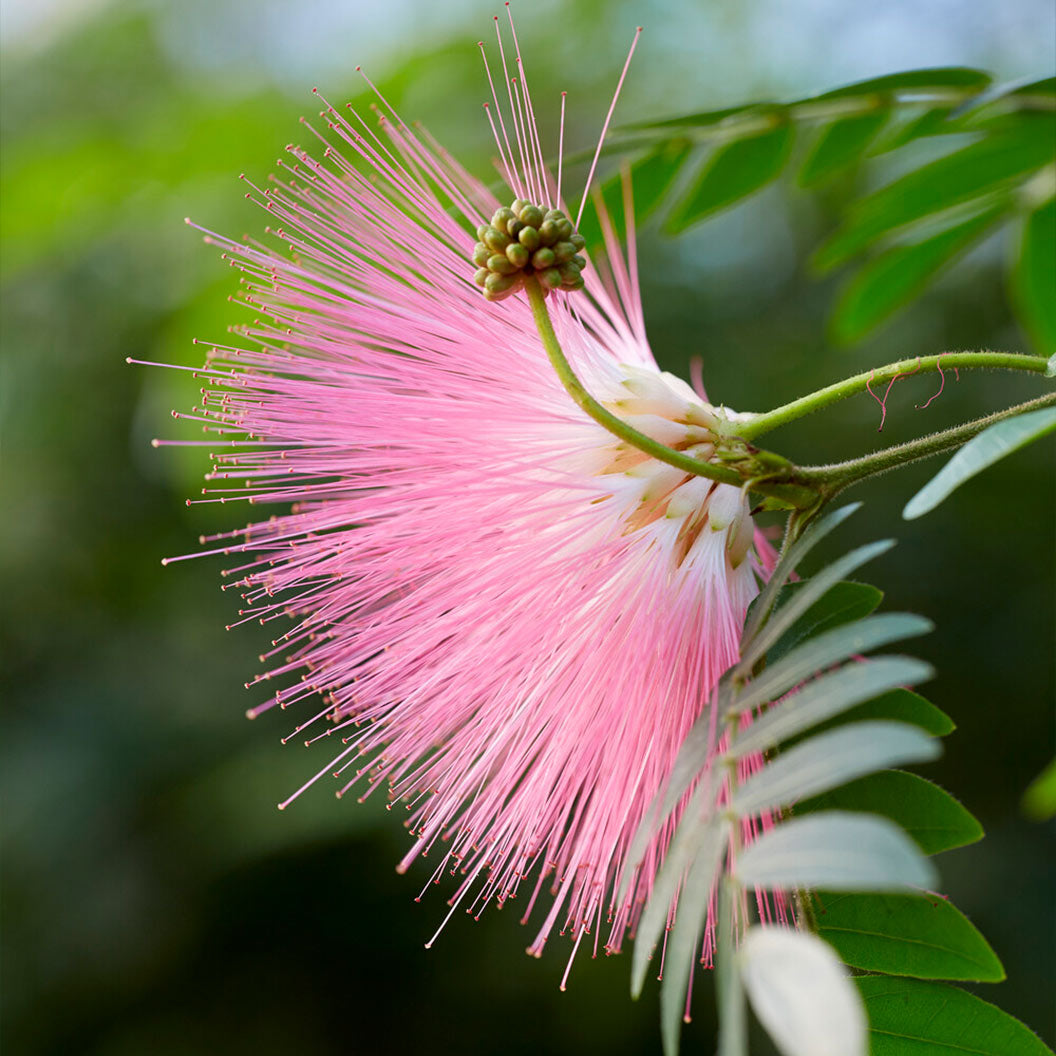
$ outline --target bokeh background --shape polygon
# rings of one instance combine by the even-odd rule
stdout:
[[[199,533],[237,524],[238,511],[183,503],[198,492],[206,456],[150,448],[152,436],[188,437],[167,413],[195,403],[196,387],[185,373],[125,366],[125,357],[196,365],[192,338],[220,339],[241,310],[227,303],[236,279],[181,220],[236,234],[262,226],[236,178],[243,170],[259,181],[314,107],[313,84],[336,100],[361,97],[354,66],[362,62],[405,116],[418,118],[481,174],[490,157],[476,40],[490,31],[491,6],[482,1],[194,0],[119,3],[4,0],[2,11],[3,339],[3,515],[0,520],[3,693],[3,1031],[7,1054],[136,1054],[641,1053],[659,1052],[655,993],[628,1001],[628,958],[577,962],[567,994],[556,989],[566,954],[556,940],[540,962],[523,956],[526,933],[509,913],[455,919],[432,951],[421,947],[446,909],[441,894],[415,904],[423,876],[394,874],[406,834],[384,810],[309,794],[282,815],[273,808],[319,761],[280,743],[284,717],[243,720],[261,634],[223,630],[238,602],[218,591],[218,566],[208,560],[162,569],[159,558],[192,550]],[[1010,980],[978,990],[1053,1040],[1053,831],[1019,815],[1021,790],[1052,754],[1054,604],[1053,443],[1020,453],[919,522],[901,523],[899,509],[935,466],[880,479],[859,490],[867,505],[828,551],[893,533],[901,546],[869,572],[892,608],[922,611],[939,625],[916,649],[939,668],[928,695],[960,724],[928,775],[955,791],[986,825],[987,840],[939,859],[947,890],[996,946]],[[801,94],[913,65],[969,64],[1010,80],[1051,74],[1056,16],[1050,0],[899,0],[871,7],[834,0],[520,2],[515,9],[540,111],[544,85],[569,91],[571,147],[592,143],[635,24],[647,26],[616,121]],[[650,224],[640,234],[646,319],[660,361],[676,371],[700,353],[711,396],[737,408],[766,408],[841,375],[902,356],[959,348],[1030,349],[1006,306],[1002,237],[989,240],[864,345],[837,349],[826,338],[825,318],[840,280],[814,281],[803,264],[855,186],[811,196],[784,183],[672,243]],[[912,408],[933,390],[932,379],[904,382],[894,391],[884,439],[893,442],[1038,392],[1037,382],[988,375],[964,378],[923,414]],[[877,407],[864,397],[774,438],[790,457],[842,458],[877,444]],[[700,986],[685,1051],[711,1052],[714,1024],[709,984]]]

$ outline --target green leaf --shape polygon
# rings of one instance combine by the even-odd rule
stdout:
[[[747,1056],[748,1050],[746,1004],[746,995],[738,965],[738,957],[733,942],[719,943],[716,952],[716,1001],[719,1021],[718,1056]],[[739,894],[733,881],[728,877],[718,885],[718,910],[717,935],[734,935],[733,903],[736,898],[739,902]]]
[[[738,952],[741,975],[754,1012],[781,1053],[787,1056],[815,1056],[819,1054],[864,1056],[867,1048],[867,1024],[864,1003],[850,976],[830,945],[811,933],[787,927],[754,925],[747,930]]]
[[[794,818],[778,825],[762,835],[744,850],[735,865],[734,873],[740,884],[774,890],[813,888],[844,891],[882,891],[928,887],[938,882],[934,869],[913,843],[890,820],[872,815],[832,811]]]
[[[1022,809],[1027,816],[1039,821],[1048,819],[1056,815],[1056,758],[1034,779],[1023,796]]]
[[[903,511],[904,519],[914,519],[934,509],[951,493],[964,482],[1006,456],[1056,430],[1056,407],[1045,407],[1040,409],[995,423],[976,436],[957,452],[943,468],[908,502]]]
[[[814,603],[819,600],[838,582],[846,575],[894,547],[894,540],[882,540],[859,547],[838,559],[804,582],[800,589],[784,607],[774,613],[742,651],[742,659],[734,670],[741,674],[748,674],[755,664]]]
[[[1050,95],[1056,95],[1056,76],[1051,76],[1019,86],[1007,94],[1014,96],[1019,95],[1035,95],[1039,96]]]
[[[738,736],[730,752],[740,757],[769,748],[863,702],[899,686],[924,681],[935,673],[930,665],[912,658],[896,656],[883,657],[848,664],[837,671],[817,678],[800,690],[769,710]]]
[[[1040,353],[1051,356],[1056,350],[1056,197],[1051,199],[1028,215],[1024,221],[1018,256],[1012,274],[1012,293],[1018,317],[1030,335]]]
[[[883,598],[883,592],[872,585],[844,580],[837,583],[799,618],[767,653],[767,662],[772,665],[805,640],[835,628],[870,615],[879,605]],[[790,601],[809,579],[783,586],[774,607],[778,609]]]
[[[890,231],[961,203],[1007,188],[1051,160],[1056,130],[1039,128],[1031,122],[985,138],[912,171],[875,192],[854,206],[845,224],[815,252],[812,262],[818,272],[826,272],[841,264]],[[1047,126],[1051,115],[1045,115]]]
[[[983,837],[983,830],[977,819],[952,796],[939,786],[917,775],[897,770],[888,770],[867,776],[840,788],[801,802],[795,808],[797,816],[825,810],[859,811],[887,816],[908,833],[925,854],[933,854],[976,842]]]
[[[801,186],[810,187],[822,182],[860,159],[866,149],[887,122],[891,111],[879,108],[875,111],[841,118],[824,127],[799,171],[798,181]]]
[[[919,138],[963,131],[958,122],[950,119],[954,108],[951,104],[930,107],[908,120],[889,129],[873,147],[871,153],[876,154],[897,149]]]
[[[934,67],[898,72],[853,83],[827,92],[813,98],[827,99],[866,94],[900,92],[921,92],[938,88],[982,90],[991,83],[991,76],[983,71],[965,67]]]
[[[890,722],[861,722],[847,725],[810,738],[775,757],[736,790],[731,808],[742,817],[750,817],[785,807],[805,798],[839,786],[863,775],[895,765],[934,759],[941,751],[939,743],[915,726]]]
[[[861,502],[853,502],[830,512],[810,524],[803,533],[780,558],[766,585],[748,609],[745,625],[741,640],[741,652],[754,639],[761,625],[770,614],[781,590],[798,565],[817,544],[861,507]]]
[[[689,129],[714,126],[734,116],[763,107],[777,109],[777,104],[765,103],[749,103],[721,109],[695,112],[663,119],[629,123],[614,130],[614,133],[650,131],[654,129]]]
[[[962,255],[1011,210],[1011,200],[1007,198],[974,217],[923,240],[890,249],[868,262],[843,290],[833,311],[831,327],[833,337],[838,343],[849,344],[859,340],[918,294],[939,271]]]
[[[847,722],[873,719],[899,721],[918,726],[933,736],[945,736],[957,729],[955,723],[942,711],[920,695],[908,689],[898,688],[857,706],[841,715],[818,725],[814,729],[816,733]]]
[[[929,633],[934,625],[924,617],[905,613],[883,613],[840,626],[806,642],[761,672],[736,698],[733,706],[742,713],[777,700],[790,690],[847,659],[861,656],[890,643]]]
[[[855,980],[866,1004],[869,1019],[872,1056],[1052,1056],[1051,1050],[1027,1027],[995,1006],[956,987],[916,980],[865,975]]]
[[[691,153],[691,141],[682,137],[677,137],[667,141],[635,165],[632,171],[636,217],[643,220],[653,212],[667,193],[679,171]]]
[[[716,864],[729,836],[729,825],[713,814],[701,820],[704,811],[710,808],[714,795],[710,779],[706,777],[695,791],[668,848],[663,864],[654,881],[649,898],[638,924],[632,960],[632,996],[637,998],[642,990],[650,957],[666,928],[671,904],[681,885],[688,868],[700,866],[714,856]]]
[[[926,979],[944,979],[998,983],[1005,978],[1004,968],[987,941],[962,913],[943,898],[901,894],[858,895],[821,893],[817,895],[816,917],[819,935],[835,947],[844,963],[858,969]]]
[[[794,135],[793,125],[781,114],[773,114],[774,127],[759,134],[739,139],[716,149],[704,166],[689,191],[674,206],[665,226],[666,232],[673,235],[680,233],[709,215],[746,197],[776,178],[788,158]]]
[[[728,831],[715,825],[701,844],[679,897],[677,913],[665,953],[665,975],[660,995],[662,1040],[665,1054],[672,1056],[677,1054],[689,980],[707,917],[716,874],[728,839]],[[635,953],[639,952],[635,939]]]

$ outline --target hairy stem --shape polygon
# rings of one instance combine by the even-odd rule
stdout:
[[[830,465],[796,467],[796,482],[818,489],[828,499],[851,485],[878,474],[959,447],[991,425],[1008,418],[1046,407],[1056,405],[1056,392],[931,435],[901,444],[873,454]]]
[[[609,411],[588,392],[574,372],[562,350],[552,325],[540,285],[534,276],[526,275],[524,285],[535,322],[549,360],[563,386],[578,406],[596,422],[618,438],[656,459],[692,474],[729,484],[742,485],[741,477],[732,469],[705,462],[669,447],[643,434]]]
[[[746,422],[742,416],[734,423],[738,437],[751,441],[777,428],[837,402],[865,391],[873,386],[888,383],[897,376],[933,372],[938,370],[983,368],[1027,371],[1044,375],[1047,367],[1046,357],[1002,352],[956,352],[901,360],[876,369],[853,376],[771,410],[753,415]]]

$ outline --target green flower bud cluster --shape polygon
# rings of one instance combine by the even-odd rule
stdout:
[[[582,289],[584,284],[581,272],[587,261],[579,254],[586,242],[574,229],[571,221],[558,209],[544,209],[521,199],[515,199],[511,206],[497,209],[489,225],[480,225],[476,231],[478,240],[471,259],[477,268],[474,279],[488,301],[501,301],[517,292],[523,284],[526,275],[535,275],[546,297],[551,290],[562,289],[570,291]]]

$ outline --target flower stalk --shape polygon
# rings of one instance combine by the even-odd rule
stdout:
[[[746,441],[752,441],[782,426],[842,400],[865,391],[871,386],[889,382],[900,375],[935,372],[944,369],[954,370],[980,368],[1027,371],[1044,375],[1047,367],[1046,357],[1013,353],[987,351],[947,353],[901,360],[871,371],[858,374],[768,411],[753,415],[746,421],[740,420],[735,423],[737,436]]]
[[[588,392],[565,357],[546,307],[544,289],[534,275],[524,275],[523,284],[546,355],[566,391],[583,411],[609,432],[653,458],[696,476],[741,486],[764,497],[763,508],[790,509],[789,539],[794,539],[825,504],[843,490],[870,477],[959,447],[989,426],[1004,419],[1056,404],[1056,394],[1049,394],[954,427],[865,456],[829,465],[798,466],[776,453],[756,448],[751,441],[781,426],[903,374],[967,368],[1022,370],[1047,376],[1048,362],[1044,357],[1000,352],[947,353],[898,361],[869,372],[858,374],[767,412],[730,419],[719,416],[717,449],[713,461],[704,461],[650,438],[607,409]]]
[[[865,456],[830,465],[797,467],[797,481],[808,487],[815,487],[828,499],[850,486],[875,475],[960,447],[988,427],[1000,421],[1046,407],[1056,405],[1056,393],[1052,393],[975,420]]]
[[[564,388],[580,408],[605,429],[634,447],[662,462],[690,473],[723,483],[738,485],[744,483],[741,475],[733,469],[706,462],[667,446],[645,435],[608,410],[588,392],[573,370],[562,350],[548,313],[543,294],[543,290],[535,276],[526,274],[522,282],[533,313],[533,317],[548,358]]]

